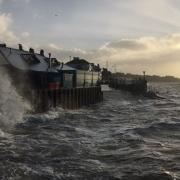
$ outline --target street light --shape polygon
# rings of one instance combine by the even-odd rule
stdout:
[[[144,78],[145,80],[146,71],[143,71]]]

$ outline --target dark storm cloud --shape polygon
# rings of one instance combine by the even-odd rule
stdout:
[[[137,50],[141,50],[146,48],[146,45],[140,42],[138,42],[131,40],[123,40],[116,42],[112,42],[107,45],[108,48],[122,49]]]

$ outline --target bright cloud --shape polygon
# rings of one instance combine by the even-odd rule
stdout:
[[[106,61],[109,61],[109,66],[112,71],[115,66],[118,71],[134,73],[139,73],[141,74],[143,70],[146,70],[148,74],[169,75],[180,76],[180,34],[174,34],[172,35],[159,38],[155,37],[145,37],[134,39],[120,39],[122,40],[107,43],[98,49],[96,50],[86,51],[79,49],[74,48],[69,50],[61,48],[56,45],[52,44],[46,49],[50,50],[54,56],[58,57],[60,61],[61,60],[67,61],[69,58],[69,56],[79,56],[86,59],[99,64],[104,65]]]
[[[175,34],[159,38],[153,37],[144,37],[136,39],[124,39],[114,42],[109,42],[99,50],[107,53],[103,57],[103,55],[96,58],[100,61],[103,61],[104,59],[109,60],[110,63],[116,65],[116,69],[122,71],[136,73],[140,73],[144,70],[151,74],[173,75],[180,76],[180,34]]]
[[[15,35],[11,29],[12,19],[10,14],[1,14],[0,17],[0,33],[1,41],[12,43],[17,41],[18,39]]]
[[[49,47],[51,49],[58,50],[62,49],[60,47],[55,44],[51,43],[50,42]]]

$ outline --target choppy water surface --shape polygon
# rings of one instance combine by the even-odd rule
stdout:
[[[58,179],[67,180],[80,179],[114,180],[118,179],[127,180],[163,180],[180,179],[180,84],[160,84],[154,84],[162,96],[166,97],[166,99],[160,100],[156,100],[146,99],[142,97],[134,97],[130,94],[119,91],[104,92],[104,102],[98,105],[84,109],[73,111],[58,109],[50,111],[45,114],[29,115],[25,115],[21,122],[16,120],[17,116],[7,116],[6,121],[11,122],[18,122],[10,126],[2,126],[0,133],[0,179],[19,180],[54,180]],[[5,117],[0,119],[5,122]]]

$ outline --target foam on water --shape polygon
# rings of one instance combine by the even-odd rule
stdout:
[[[4,127],[5,128],[9,128],[15,125],[15,124],[23,121],[23,117],[27,110],[30,110],[30,106],[17,92],[14,86],[12,85],[11,80],[9,76],[4,69],[0,69],[0,110],[0,128]]]
[[[35,179],[42,180],[46,179],[89,180],[93,179],[98,180],[102,179],[105,180],[143,180],[147,179],[160,180],[171,180],[180,179],[180,158],[179,154],[180,138],[180,126],[179,119],[180,115],[179,106],[180,98],[174,98],[173,93],[178,95],[175,97],[180,97],[180,86],[164,84],[160,86],[159,91],[168,89],[168,93],[163,94],[168,98],[164,100],[153,100],[140,97],[135,97],[129,94],[119,91],[108,91],[104,92],[104,101],[98,105],[78,110],[65,110],[58,108],[42,114],[26,115],[23,122],[15,126],[10,132],[10,137],[0,131],[0,179]],[[13,118],[17,118],[22,116],[17,115]],[[19,108],[22,114],[23,109]]]

